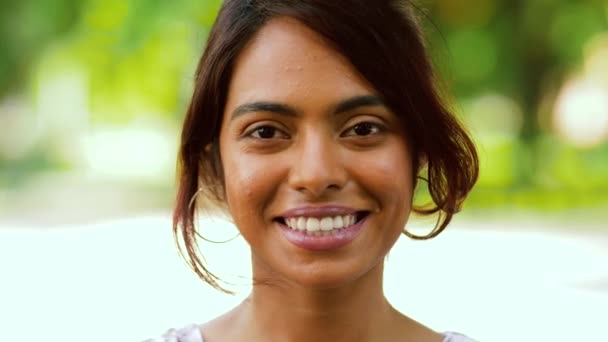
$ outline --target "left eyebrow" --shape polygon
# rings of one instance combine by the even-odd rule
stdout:
[[[339,114],[351,111],[360,107],[375,106],[386,106],[383,100],[377,96],[373,95],[365,95],[363,96],[357,96],[353,97],[341,102],[336,106],[334,110],[334,114]]]

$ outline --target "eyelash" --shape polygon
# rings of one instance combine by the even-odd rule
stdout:
[[[372,135],[376,135],[386,131],[386,127],[380,123],[368,121],[363,121],[357,123],[353,125],[340,135],[342,137],[356,136],[361,137],[367,137]],[[364,125],[369,125],[372,130],[376,130],[372,133],[366,135],[346,134],[346,132],[354,131],[357,127],[363,126]]]
[[[248,137],[255,139],[261,140],[265,140],[276,139],[274,136],[277,132],[281,134],[283,137],[277,139],[287,139],[284,137],[289,137],[286,133],[279,129],[271,125],[261,125],[254,128],[248,131],[245,135]],[[259,133],[261,129],[272,129],[275,134],[274,133],[272,138],[263,138],[259,136],[257,137],[253,136],[256,132]]]
[[[361,121],[351,126],[342,133],[341,132],[340,137],[367,137],[372,135],[376,135],[386,131],[386,127],[380,123],[369,121]],[[271,125],[267,125],[258,126],[246,132],[245,136],[251,138],[260,140],[281,139],[288,139],[289,135],[284,132],[280,129]],[[368,125],[372,132],[369,134],[362,135],[352,134],[347,134],[352,131],[359,127],[363,125]],[[259,135],[261,129],[269,129],[273,130],[273,136],[268,138],[264,138]],[[278,133],[283,137],[274,137]],[[253,135],[258,132],[258,137]]]

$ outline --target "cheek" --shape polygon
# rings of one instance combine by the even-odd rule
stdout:
[[[383,181],[387,186],[398,187],[402,190],[405,188],[411,190],[413,184],[412,179],[413,167],[411,159],[405,147],[395,146],[392,148],[387,150],[384,156],[377,158],[376,165],[374,170],[379,181]]]
[[[235,220],[237,224],[249,220],[258,220],[267,204],[273,197],[279,182],[276,168],[272,167],[273,163],[269,163],[262,157],[254,157],[238,152],[233,154],[228,150],[223,157],[223,164],[225,172],[225,177],[226,199],[229,212]]]
[[[374,193],[372,195],[380,201],[379,205],[384,209],[394,210],[399,213],[409,213],[413,193],[412,166],[411,159],[403,143],[396,143],[370,157],[364,164],[360,164],[357,168],[358,179],[362,182],[363,187],[368,191]]]

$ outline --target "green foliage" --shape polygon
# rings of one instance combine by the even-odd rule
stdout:
[[[424,21],[432,56],[451,91],[463,108],[461,116],[474,131],[481,152],[482,170],[479,186],[472,196],[472,205],[484,206],[507,205],[542,207],[562,207],[574,204],[589,205],[608,202],[608,143],[582,148],[558,136],[551,125],[555,102],[563,81],[584,69],[589,41],[602,32],[608,32],[608,6],[604,0],[575,1],[569,0],[517,1],[479,0],[435,0],[427,3],[429,21]],[[178,126],[191,90],[193,72],[209,29],[221,4],[219,0],[186,1],[138,0],[30,0],[5,2],[0,5],[0,125],[4,100],[16,96],[27,103],[29,122],[48,110],[63,111],[78,102],[86,113],[86,122],[93,127],[111,125],[125,128],[141,116],[156,117]],[[63,153],[57,153],[54,142],[65,132],[42,132],[29,152],[17,159],[2,154],[2,144],[8,144],[0,138],[0,167],[4,185],[17,180],[21,181],[40,170],[73,167]],[[52,101],[56,87],[66,88],[57,103]]]

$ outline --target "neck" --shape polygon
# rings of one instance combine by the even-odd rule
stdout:
[[[329,289],[313,289],[300,287],[296,285],[255,285],[250,297],[243,303],[243,309],[249,323],[247,329],[264,341],[290,341],[294,342],[305,341],[372,341],[387,340],[391,333],[391,327],[399,326],[394,322],[402,320],[402,315],[392,308],[384,296],[382,278],[383,264],[381,263],[362,277],[342,287]]]

